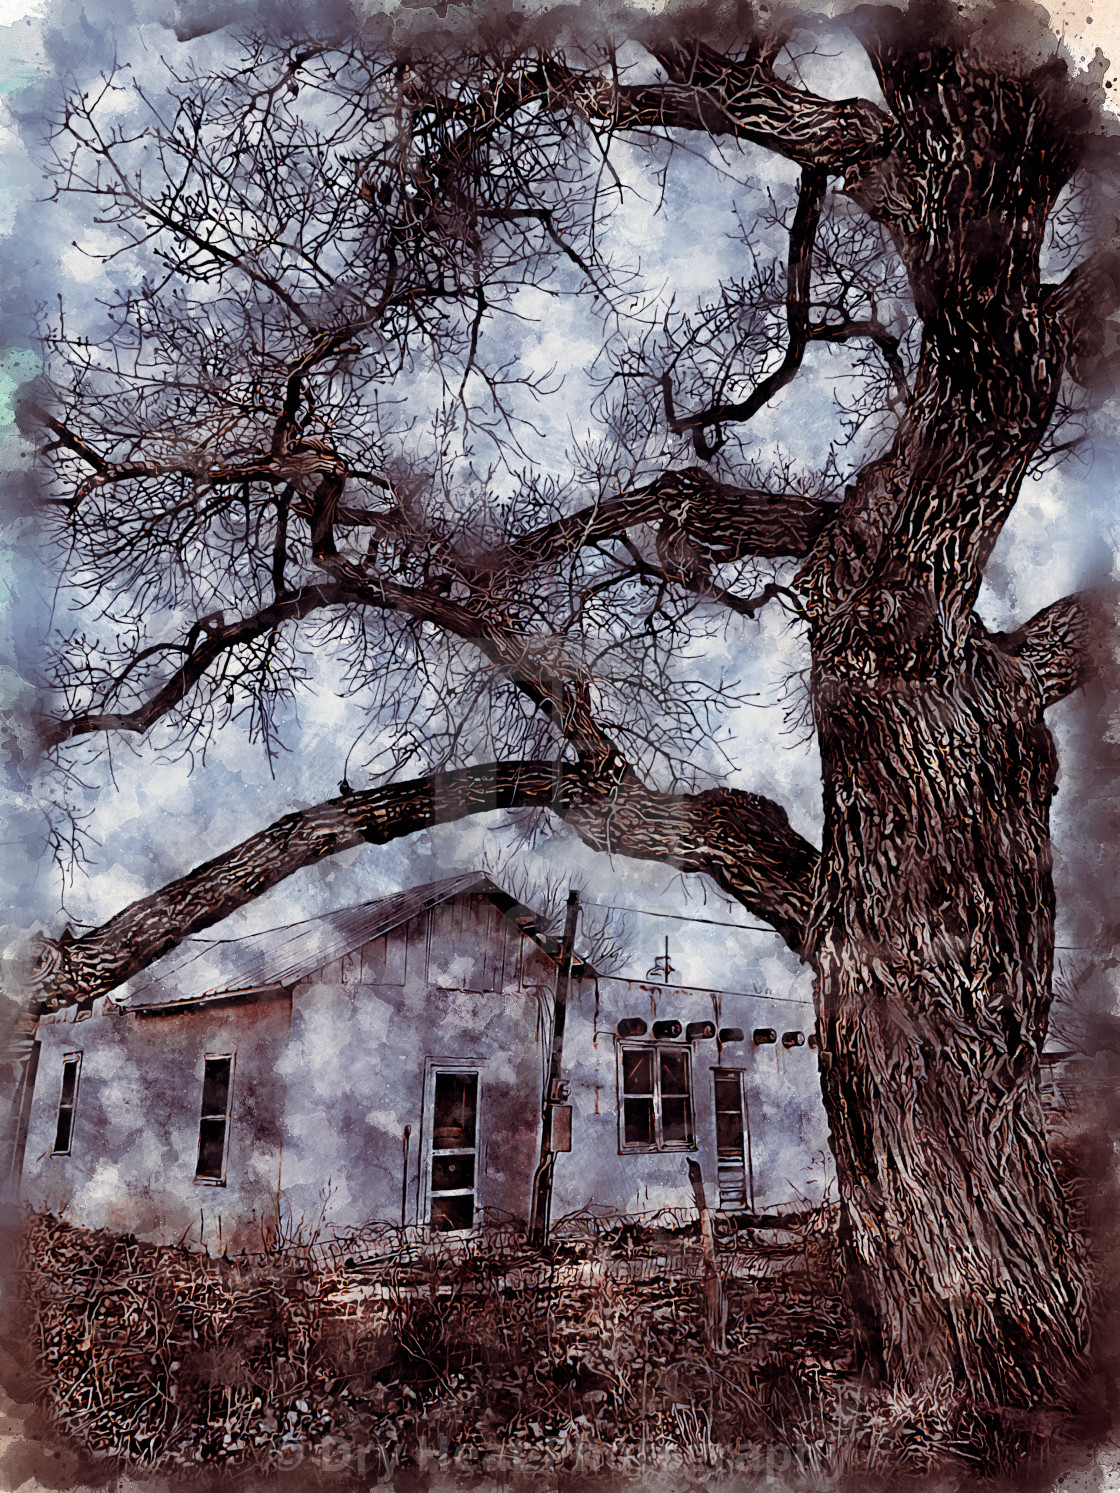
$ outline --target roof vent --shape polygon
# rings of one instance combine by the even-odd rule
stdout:
[[[690,1042],[697,1040],[714,1038],[716,1034],[716,1028],[712,1021],[689,1022],[685,1030],[686,1040]]]
[[[653,1028],[653,1034],[655,1038],[672,1040],[680,1037],[682,1030],[681,1023],[675,1020],[654,1021]]]

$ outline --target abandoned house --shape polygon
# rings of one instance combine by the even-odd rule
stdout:
[[[551,1219],[583,1210],[627,1216],[692,1205],[686,1161],[699,1161],[710,1206],[758,1213],[819,1200],[828,1187],[830,1166],[810,1002],[765,991],[720,991],[602,976],[575,957],[570,980],[560,979],[561,944],[484,873],[471,872],[255,936],[184,947],[163,962],[163,973],[123,1003],[104,996],[88,1011],[72,1008],[41,1019],[19,1102],[13,1158],[23,1201],[88,1226],[106,1226],[157,1241],[252,1250],[274,1236],[344,1235],[376,1219],[450,1232],[529,1215],[544,1132],[553,1153]]]

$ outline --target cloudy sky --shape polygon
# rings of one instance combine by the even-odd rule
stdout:
[[[0,702],[12,724],[4,746],[6,854],[0,866],[10,960],[29,930],[90,926],[292,809],[333,796],[344,773],[363,786],[347,761],[361,724],[354,703],[339,699],[326,665],[287,723],[288,752],[274,769],[238,730],[223,731],[200,760],[162,753],[160,733],[82,762],[85,858],[64,878],[46,850],[49,803],[62,792],[58,780],[38,762],[22,720],[31,706],[42,642],[54,624],[50,580],[36,559],[36,533],[20,471],[29,455],[9,425],[3,450],[11,480],[1,567]],[[158,89],[163,56],[177,63],[228,57],[232,44],[206,0],[176,8],[160,0],[68,0],[30,9],[4,1],[0,13],[0,233],[6,234],[1,292],[6,348],[0,368],[0,398],[8,398],[37,365],[26,339],[25,306],[62,296],[73,317],[92,317],[108,283],[131,272],[123,259],[109,268],[82,251],[95,244],[80,203],[42,204],[42,178],[26,147],[60,66],[79,79],[93,77],[114,56]],[[504,816],[493,815],[382,847],[349,853],[291,878],[213,933],[255,930],[341,906],[483,862],[512,869],[526,889],[575,882],[588,904],[635,909],[624,923],[626,974],[643,975],[668,939],[678,979],[726,988],[759,968],[775,990],[808,987],[779,938],[756,924],[702,878],[677,876],[669,869],[592,855],[561,829],[526,853]],[[768,191],[789,196],[795,173],[776,157],[749,148],[673,165],[662,201],[640,153],[619,152],[634,189],[612,223],[612,251],[642,267],[644,291],[686,306],[713,294],[721,279],[741,271],[736,207],[749,213]],[[1013,626],[1050,601],[1108,574],[1113,564],[1119,446],[1107,413],[1097,417],[1093,452],[1029,482],[993,556],[979,610],[990,627]],[[734,672],[745,702],[726,716],[727,783],[778,798],[802,834],[819,841],[819,770],[812,742],[797,723],[804,652],[801,636],[773,606],[708,646],[705,668]],[[1093,942],[1103,917],[1091,895],[1105,850],[1094,828],[1100,788],[1092,745],[1101,728],[1097,703],[1076,698],[1051,713],[1063,754],[1063,778],[1055,809],[1055,848],[1063,915],[1059,941],[1070,946]],[[589,420],[586,368],[596,349],[596,325],[582,302],[552,303],[526,292],[509,346],[528,368],[564,370],[564,389],[542,410],[541,460],[562,471],[572,430]],[[819,348],[799,379],[752,424],[751,436],[760,459],[786,452],[808,471],[823,464],[836,427],[833,394],[843,363]],[[804,60],[806,82],[832,96],[878,96],[871,70],[839,25],[820,31],[817,55]],[[1082,47],[1109,46],[1106,14],[1060,13],[1054,21]],[[690,912],[708,922],[685,925]],[[716,766],[701,754],[700,771]]]

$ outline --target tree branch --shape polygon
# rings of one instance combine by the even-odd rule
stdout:
[[[721,563],[749,556],[763,558],[800,557],[808,553],[816,539],[835,515],[837,505],[820,499],[737,488],[714,480],[702,467],[692,467],[668,472],[631,496],[593,504],[510,542],[506,549],[472,563],[476,575],[494,574],[516,564],[542,565],[609,538],[617,538],[638,524],[669,525],[682,530],[690,541]]]
[[[751,910],[768,919],[799,952],[807,922],[817,852],[790,828],[784,810],[764,798],[723,789],[685,797],[656,793],[631,778],[621,790],[603,791],[582,765],[521,761],[470,767],[355,793],[287,814],[262,831],[150,895],[132,903],[100,927],[74,941],[46,939],[32,1003],[39,1013],[102,996],[176,947],[185,938],[214,924],[304,867],[364,843],[382,844],[437,823],[518,805],[546,806],[566,818],[589,845],[615,853],[667,862],[686,870],[707,872]]]
[[[1066,338],[1066,367],[1072,377],[1083,386],[1094,387],[1106,381],[1110,366],[1116,363],[1115,347],[1109,347],[1107,322],[1120,306],[1120,256],[1111,250],[1101,250],[1076,267],[1061,284],[1043,288],[1045,307],[1056,319]]]
[[[807,167],[802,173],[796,210],[790,233],[787,272],[786,314],[788,334],[786,350],[780,365],[759,382],[746,400],[720,403],[696,414],[681,416],[675,415],[670,374],[662,378],[667,422],[676,435],[691,430],[696,453],[703,460],[710,460],[719,448],[709,445],[704,433],[707,427],[729,421],[740,422],[748,420],[796,376],[810,338],[809,302],[813,250],[823,197],[827,184],[827,174],[823,169]]]
[[[846,319],[839,323],[820,322],[811,326],[808,340],[841,343],[854,339],[868,338],[879,350],[902,399],[910,399],[910,390],[905,368],[900,355],[900,340],[873,317],[866,319]]]
[[[1001,640],[1003,648],[1029,666],[1038,678],[1043,708],[1054,704],[1081,686],[1090,672],[1093,629],[1091,614],[1082,597],[1074,595],[1055,602],[1037,613],[1021,627]]]
[[[167,476],[183,476],[209,487],[259,482],[272,486],[288,483],[306,483],[310,478],[326,475],[335,475],[345,469],[340,457],[318,441],[278,441],[271,452],[255,454],[237,461],[197,464],[178,459],[137,459],[119,462],[110,462],[54,417],[36,409],[36,414],[61,443],[94,468],[94,474],[83,480],[66,504],[75,510],[90,493],[100,488],[131,480]],[[388,485],[383,478],[378,485]]]
[[[167,644],[167,651],[179,651],[187,655],[172,676],[149,700],[129,712],[89,711],[67,718],[49,720],[40,725],[39,739],[48,749],[80,735],[113,730],[142,733],[181,702],[220,656],[271,631],[286,621],[297,620],[322,607],[339,604],[350,599],[345,587],[335,584],[303,587],[247,618],[203,630],[202,623],[195,623],[183,644]]]
[[[761,42],[755,42],[741,58],[726,57],[703,45],[674,44],[651,49],[669,75],[668,83],[620,87],[611,80],[592,74],[579,74],[548,59],[544,69],[552,89],[567,96],[591,119],[602,121],[613,129],[696,130],[750,140],[809,168],[840,174],[854,165],[886,154],[893,135],[893,121],[870,101],[854,98],[835,102],[796,88],[779,79]]]
[[[476,600],[465,604],[428,589],[406,587],[379,577],[337,553],[332,534],[335,523],[388,525],[383,517],[343,507],[336,476],[324,476],[314,500],[291,505],[312,522],[314,557],[332,580],[285,593],[253,615],[205,630],[196,622],[182,643],[164,645],[165,651],[184,655],[173,675],[147,701],[130,710],[93,709],[42,723],[39,738],[46,748],[99,731],[143,732],[181,702],[220,657],[290,621],[297,621],[322,608],[350,603],[396,611],[435,624],[478,646],[545,710],[571,725],[583,716],[577,747],[584,752],[604,753],[605,740],[582,707],[573,715],[569,690],[576,685],[533,658],[534,643],[544,641],[514,634],[486,613],[486,593],[494,577],[522,567],[542,565],[607,538],[619,538],[634,524],[658,524],[658,547],[677,579],[749,617],[776,592],[740,599],[707,581],[707,566],[749,556],[803,557],[838,512],[838,505],[817,499],[738,489],[715,481],[699,467],[669,472],[633,496],[596,504],[511,542],[504,550],[474,560],[449,552],[446,558],[475,592]],[[123,675],[112,682],[114,692],[123,682]]]

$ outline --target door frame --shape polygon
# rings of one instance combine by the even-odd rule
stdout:
[[[480,1206],[479,1198],[480,1184],[485,1164],[485,1142],[483,1136],[484,1090],[487,1064],[479,1058],[428,1058],[424,1059],[422,1108],[417,1205],[417,1226],[430,1227],[432,1158],[433,1154],[435,1081],[438,1073],[476,1073],[478,1078],[475,1125],[475,1176],[474,1199],[475,1228]],[[466,1230],[451,1230],[450,1234],[463,1234]]]
[[[743,1160],[747,1200],[752,1213],[755,1209],[754,1196],[753,1161],[751,1146],[750,1118],[748,1088],[748,1068],[718,1064],[711,1067],[714,1129],[713,1140],[716,1154],[718,1187],[719,1150],[718,1135],[718,1103],[716,1091],[717,1078],[733,1075],[738,1078],[742,1120],[743,1146]]]

